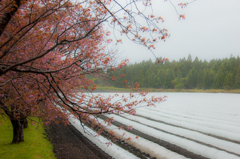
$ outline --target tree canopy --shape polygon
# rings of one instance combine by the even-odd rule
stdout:
[[[125,83],[130,84],[136,82],[140,83],[141,87],[149,88],[180,89],[196,89],[194,88],[203,89],[240,89],[239,78],[240,58],[231,57],[224,59],[214,59],[210,61],[203,61],[198,59],[197,56],[193,61],[190,54],[187,59],[185,58],[181,59],[178,61],[167,61],[163,64],[156,64],[156,62],[152,62],[151,59],[137,63],[128,65],[120,70],[116,72],[112,72],[111,75],[117,77],[124,73],[127,82]],[[117,87],[122,87],[121,81],[112,84]]]
[[[123,97],[117,102],[111,102],[114,96],[105,98],[99,95],[94,96],[91,92],[95,90],[97,86],[94,82],[85,76],[89,74],[93,74],[107,78],[105,71],[119,69],[126,65],[127,59],[117,65],[113,65],[115,59],[114,50],[109,49],[105,46],[113,42],[117,44],[122,42],[120,38],[113,39],[109,38],[110,32],[104,30],[104,24],[109,26],[134,42],[149,48],[150,51],[155,48],[154,44],[159,40],[165,40],[169,36],[166,28],[159,28],[158,22],[163,22],[163,18],[155,15],[145,15],[140,8],[148,8],[152,5],[150,0],[139,1],[131,0],[121,2],[114,0],[87,0],[83,1],[57,0],[0,0],[0,98],[0,107],[11,120],[14,130],[13,144],[24,140],[22,130],[24,123],[29,116],[45,117],[44,118],[46,124],[58,117],[62,118],[64,123],[68,123],[69,116],[73,115],[83,123],[91,122],[93,126],[102,126],[95,118],[97,114],[116,113],[125,113],[134,114],[135,107],[139,104],[152,105],[156,102],[162,101],[162,98],[154,98],[137,101],[128,101],[128,98],[133,98],[136,96]],[[173,79],[173,74],[170,68],[163,77],[169,79]],[[185,19],[185,16],[179,14],[179,19]],[[140,88],[137,82],[135,85],[137,91]],[[145,92],[138,95],[146,96]],[[185,6],[188,4],[179,4],[180,6]],[[165,86],[171,87],[168,82]],[[232,78],[230,73],[228,80]],[[110,79],[114,80],[117,78],[113,77]],[[106,122],[112,121],[107,119]]]

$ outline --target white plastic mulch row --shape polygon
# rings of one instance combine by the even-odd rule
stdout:
[[[239,96],[240,98],[239,94],[225,94],[193,93],[170,93],[167,102],[159,104],[155,107],[164,113],[167,113],[177,115],[188,115],[188,117],[193,118],[197,117],[198,118],[206,119],[207,121],[210,119],[219,120],[224,123],[225,121],[230,122],[237,124],[240,126],[239,121],[240,123],[240,108],[238,102]],[[151,95],[159,96],[161,94],[155,93],[149,93],[149,97]]]
[[[128,115],[124,115],[126,118],[137,121],[148,126],[155,127],[153,128],[158,128],[173,134],[182,136],[183,137],[201,142],[206,144],[210,144],[211,145],[227,151],[238,154],[240,155],[240,145],[235,143],[223,140],[206,135],[201,133],[185,129],[169,125],[160,123],[155,121],[150,120],[136,116]],[[156,119],[157,118],[152,115],[150,116],[155,118],[153,119]],[[144,114],[147,115],[149,115],[149,113]]]
[[[146,96],[151,97],[152,95],[157,96],[161,96],[168,95],[169,97],[166,102],[158,104],[153,108],[146,108],[167,115],[171,115],[179,117],[199,120],[208,122],[217,123],[229,126],[229,125],[236,126],[240,127],[240,108],[238,104],[236,104],[236,99],[238,99],[240,95],[232,94],[215,94],[193,93],[150,93]],[[122,95],[128,96],[128,93],[119,93],[119,97],[114,100],[120,99]],[[105,96],[114,95],[111,93],[104,93]],[[137,99],[140,100],[141,97]]]
[[[188,150],[189,151],[199,155],[205,156],[205,157],[213,159],[216,158],[216,159],[223,158],[239,159],[240,157],[236,156],[237,155],[230,154],[226,152],[200,144],[193,141],[189,140],[166,133],[160,131],[138,123],[115,115],[108,115],[108,117],[114,117],[114,121],[115,120],[126,125],[131,125],[137,130],[154,137],[158,139],[163,140],[170,143],[177,145]]]
[[[79,120],[72,118],[69,119],[69,120],[72,125],[86,137],[96,145],[102,150],[112,157],[112,158],[119,159],[124,159],[122,158],[131,159],[135,159],[139,158],[132,154],[118,146],[113,143],[112,145],[108,146],[107,146],[106,142],[108,142],[110,141],[103,137],[102,136],[96,137],[91,136],[85,133],[82,126],[80,125]],[[94,132],[89,128],[85,126],[84,128],[91,132],[92,133],[96,135],[96,133]]]
[[[217,121],[213,119],[211,120],[210,118],[208,121],[204,118],[205,120],[201,119],[203,118],[197,118],[199,119],[189,117],[186,115],[182,115],[182,116],[178,114],[178,115],[163,113],[157,110],[159,109],[155,108],[157,109],[150,109],[152,108],[146,109],[142,108],[137,110],[137,114],[141,115],[142,111],[144,113],[153,114],[159,116],[158,118],[165,119],[169,119],[169,118],[174,120],[187,122],[208,127],[213,128],[219,129],[226,130],[233,132],[240,133],[240,130],[239,123],[231,123],[224,121]]]
[[[204,119],[208,121],[209,120],[214,120],[229,123],[238,124],[238,126],[240,126],[239,121],[240,121],[240,117],[238,116],[233,116],[235,115],[229,116],[231,115],[218,114],[217,112],[213,113],[209,113],[208,110],[205,110],[203,113],[202,111],[200,112],[197,110],[193,110],[195,109],[190,110],[187,108],[183,106],[177,104],[172,106],[164,103],[166,105],[164,106],[160,104],[156,107],[154,108],[150,108],[150,109],[164,113],[171,114],[179,116],[183,116],[183,115],[193,119],[195,118],[200,119],[198,118]],[[223,111],[225,111],[224,109]]]
[[[182,110],[182,112],[174,110],[169,110],[168,107],[170,106],[162,107],[160,105],[156,107],[154,107],[142,108],[138,110],[144,110],[155,111],[161,115],[171,116],[176,117],[189,119],[194,120],[198,120],[210,122],[217,123],[221,123],[225,125],[230,125],[240,127],[240,123],[235,121],[228,121],[224,118],[216,118],[216,116],[220,116],[218,114],[205,116],[202,116],[198,114],[195,113],[197,112],[192,112],[190,113],[186,110]]]
[[[180,110],[185,110],[190,113],[199,112],[201,112],[201,115],[209,114],[214,115],[227,116],[230,118],[239,118],[240,116],[238,100],[240,96],[239,94],[223,93],[168,93],[164,92],[166,93],[151,93],[147,94],[150,96],[153,95],[157,96],[161,96],[165,95],[169,97],[166,103],[160,105],[162,106],[166,106],[166,104],[168,108],[172,108],[177,111]]]
[[[173,108],[178,111],[180,110],[180,111],[184,109],[189,111],[200,112],[203,114],[208,113],[206,114],[216,114],[216,113],[222,116],[234,116],[237,118],[239,118],[239,116],[235,116],[238,114],[234,113],[233,115],[233,112],[239,110],[239,107],[235,106],[229,106],[227,110],[225,111],[221,111],[224,110],[226,107],[226,105],[217,101],[212,100],[208,101],[205,103],[202,101],[197,101],[194,99],[195,100],[187,101],[187,102],[183,100],[179,101],[178,99],[175,103],[174,101],[170,101],[167,105],[168,105],[168,108]],[[178,105],[181,107],[176,107],[176,105]],[[209,104],[211,104],[210,108],[209,105]],[[229,103],[226,104],[229,105]],[[212,102],[213,101],[215,102]],[[198,103],[199,102],[201,103]],[[207,109],[207,112],[206,111]]]
[[[227,125],[222,125],[222,127],[218,127],[217,123],[216,126],[207,125],[207,122],[206,125],[201,125],[203,122],[199,121],[199,123],[201,122],[201,124],[199,125],[195,123],[197,123],[197,121],[193,122],[193,124],[191,120],[186,119],[186,121],[181,120],[177,118],[171,117],[173,118],[164,117],[160,115],[159,116],[157,111],[147,111],[145,112],[139,109],[136,114],[140,115],[153,119],[166,122],[167,123],[183,127],[188,129],[195,130],[201,132],[218,136],[237,141],[240,141],[240,133],[236,133],[240,130],[239,129],[237,126],[235,131],[234,128],[235,127],[225,126]],[[152,115],[149,115],[150,114]]]
[[[119,128],[113,125],[109,126],[106,125],[102,119],[98,119],[99,122],[106,126],[105,129],[106,130],[113,130],[116,136],[121,138],[130,145],[141,150],[142,152],[149,153],[151,157],[161,158],[178,159],[185,159],[185,157],[169,150],[155,143],[140,137],[136,137],[136,135],[121,129],[117,129]],[[128,139],[130,136],[131,140]]]

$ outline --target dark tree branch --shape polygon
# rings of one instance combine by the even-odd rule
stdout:
[[[0,21],[0,36],[1,36],[5,29],[8,24],[12,18],[19,8],[21,4],[21,0],[15,0],[11,3],[13,4],[8,8],[8,12],[6,12],[1,16]]]

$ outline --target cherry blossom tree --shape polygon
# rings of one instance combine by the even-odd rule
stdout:
[[[112,33],[104,30],[104,26],[108,25],[127,37],[132,41],[146,47],[151,51],[155,48],[154,44],[159,40],[164,40],[169,36],[167,29],[159,28],[157,24],[164,21],[162,17],[158,17],[154,15],[146,15],[138,8],[151,6],[151,0],[144,0],[139,2],[136,0],[128,0],[122,3],[116,0],[80,0],[76,1],[64,0],[0,0],[0,108],[11,121],[13,128],[13,143],[18,143],[24,141],[23,129],[26,124],[27,118],[34,116],[44,118],[45,124],[47,124],[59,117],[62,118],[64,123],[68,124],[68,118],[72,115],[79,119],[81,123],[87,123],[91,122],[92,127],[103,127],[96,119],[96,115],[112,113],[116,114],[123,113],[134,114],[136,106],[143,105],[149,106],[164,99],[153,97],[149,99],[145,98],[141,100],[131,100],[136,97],[133,93],[128,97],[122,96],[119,100],[112,102],[113,98],[118,95],[110,96],[105,98],[99,95],[93,95],[92,93],[98,86],[85,75],[92,74],[106,77],[106,70],[116,71],[126,65],[127,59],[116,65],[114,64],[115,60],[114,50],[109,49],[105,46],[111,43],[117,44],[122,42],[121,38],[111,39],[108,36]],[[140,90],[137,82],[134,86],[136,91]],[[139,96],[145,96],[147,92],[140,92]],[[121,77],[109,77],[109,79],[114,80]],[[185,15],[179,15],[179,18],[185,18]],[[112,118],[105,121],[110,123]],[[180,6],[186,6],[182,4]]]

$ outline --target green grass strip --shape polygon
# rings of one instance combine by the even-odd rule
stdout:
[[[54,153],[53,152],[53,148],[50,142],[46,139],[44,134],[45,132],[42,124],[31,125],[30,121],[29,124],[28,128],[24,129],[24,142],[17,144],[11,144],[12,139],[13,135],[11,122],[6,118],[3,119],[1,115],[0,116],[0,159],[55,159]]]
[[[226,90],[228,89],[204,89],[206,90],[202,89],[163,89],[147,88],[140,88],[141,91],[156,92],[189,92],[206,93],[240,93],[240,89]],[[96,90],[100,91],[102,90],[108,92],[108,91],[111,92],[125,91],[126,92],[134,92],[133,89],[129,88],[119,88],[111,86],[101,86],[96,88],[98,89]]]

